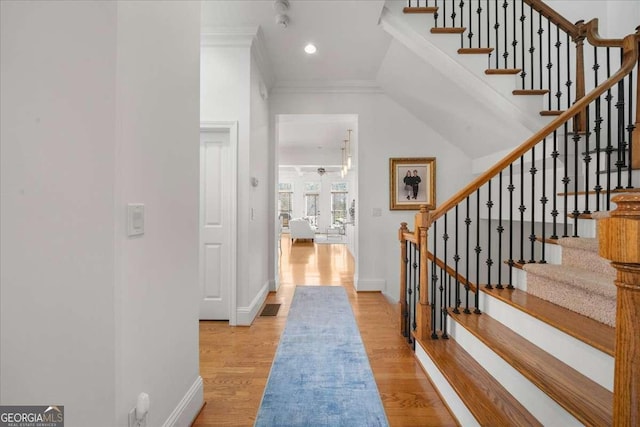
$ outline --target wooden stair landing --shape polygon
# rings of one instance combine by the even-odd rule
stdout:
[[[581,422],[586,425],[612,425],[613,394],[598,384],[582,375],[566,364],[553,357],[489,316],[485,314],[480,315],[456,314],[449,310],[449,315],[460,325],[466,329],[546,394]]]
[[[416,340],[416,344],[422,347],[481,426],[507,427],[516,426],[542,426],[533,415],[521,404],[453,339],[424,340]]]

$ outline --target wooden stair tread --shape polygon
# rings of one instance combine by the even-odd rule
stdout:
[[[490,75],[515,75],[521,72],[523,70],[516,68],[514,69],[487,69],[485,70],[485,74]]]
[[[542,116],[557,116],[563,113],[565,111],[563,110],[544,110],[540,112],[541,117]]]
[[[609,355],[614,357],[615,347],[615,329],[592,319],[517,289],[490,289],[482,288],[482,291],[518,309],[539,320],[544,322],[581,341]]]
[[[465,32],[466,31],[466,27],[434,27],[436,28],[431,28],[430,31],[433,34],[460,34]]]
[[[518,90],[513,90],[512,93],[514,95],[543,95],[547,94],[550,90],[542,89],[522,89]]]
[[[402,12],[409,14],[432,14],[437,12],[438,11],[438,7],[404,7]]]
[[[493,52],[494,48],[459,48],[457,52],[459,54],[489,54]]]
[[[490,348],[497,354],[582,423],[586,425],[612,425],[613,394],[598,384],[582,375],[569,366],[550,355],[486,314],[479,315],[471,314],[456,314],[449,310],[449,315]]]
[[[527,410],[523,405],[519,402],[493,377],[453,339],[440,339],[436,340],[417,340],[417,344],[423,348],[474,416],[480,425],[487,426],[505,426],[522,425],[537,426],[541,425]]]

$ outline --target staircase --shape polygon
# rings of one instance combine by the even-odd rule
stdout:
[[[640,151],[637,68],[640,32],[615,41],[597,38],[597,22],[571,24],[538,0],[515,2],[512,22],[505,2],[472,2],[464,9],[465,2],[424,2],[420,5],[414,0],[412,7],[402,9],[410,24],[402,25],[396,11],[387,8],[380,21],[385,29],[422,60],[434,59],[440,66],[456,69],[446,58],[490,56],[480,61],[469,60],[455,72],[470,80],[451,90],[471,90],[472,104],[490,89],[502,96],[495,102],[498,116],[503,108],[518,110],[509,117],[510,125],[521,130],[537,126],[515,150],[508,138],[496,137],[489,149],[496,150],[495,161],[465,188],[431,212],[424,207],[416,216],[413,232],[403,223],[399,231],[401,254],[401,331],[461,425],[511,426],[516,425],[637,425],[640,420],[640,367],[636,366],[640,355],[640,203],[638,164],[632,150]],[[575,41],[575,51],[567,51],[568,65],[549,65],[561,41]],[[589,48],[595,77],[585,82],[583,63]],[[394,83],[401,102],[419,102],[399,83]],[[508,43],[498,29],[510,23],[515,30],[515,43]],[[471,24],[478,16],[476,31],[486,34],[485,42],[473,42]],[[381,70],[383,85],[397,78],[389,66]],[[598,75],[604,47],[609,71],[604,76]],[[561,82],[552,77],[569,74],[566,94],[560,93]],[[501,61],[489,44],[496,41],[503,46]],[[519,38],[529,49],[509,51]],[[511,65],[505,52],[519,57],[520,67]],[[519,89],[497,81],[518,78]],[[431,25],[417,23],[416,17],[432,16]],[[545,47],[553,50],[536,59],[535,54]],[[610,57],[623,58],[610,70]],[[392,54],[408,56],[399,45]],[[539,80],[528,83],[530,73],[538,74]],[[460,39],[461,45],[455,48],[451,37]],[[448,37],[444,43],[436,42],[435,37]],[[481,15],[484,5],[493,12]],[[528,98],[525,103],[508,98]],[[451,7],[443,17],[442,6]],[[473,61],[482,71],[473,71]]]

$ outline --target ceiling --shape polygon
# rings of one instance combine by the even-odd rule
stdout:
[[[275,0],[262,0],[256,1],[234,0],[226,1],[210,0],[203,2],[202,15],[202,25],[206,28],[260,28],[269,60],[274,87],[293,85],[297,87],[312,86],[320,84],[349,86],[375,81],[380,66],[390,44],[391,37],[379,27],[378,23],[384,0],[289,0],[289,9],[285,12],[291,20],[285,29],[276,23],[277,12],[274,7]],[[277,118],[280,169],[299,173],[314,171],[319,167],[325,167],[328,172],[336,172],[340,170],[342,141],[347,138],[347,129],[353,129],[352,140],[355,150],[357,123],[357,115],[285,115]],[[315,44],[318,50],[315,55],[307,55],[303,48],[309,43]]]
[[[202,3],[202,26],[211,28],[230,27],[260,27],[263,35],[276,86],[280,83],[290,81],[342,81],[375,80],[378,69],[390,43],[390,37],[377,25],[384,2],[380,0],[289,0],[289,9],[285,12],[291,21],[285,29],[276,23],[277,12],[274,8],[274,0],[209,0]],[[310,42],[314,43],[319,51],[313,55],[307,55],[303,49]]]

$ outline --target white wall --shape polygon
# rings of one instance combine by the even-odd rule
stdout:
[[[261,73],[250,53],[255,34],[243,34],[229,43],[225,35],[204,36],[201,54],[201,121],[238,121],[238,133],[237,196],[238,206],[237,227],[238,243],[237,247],[238,257],[237,288],[238,324],[246,324],[251,321],[265,298],[269,285],[269,273],[273,268],[273,233],[271,192],[273,180],[269,167],[269,159],[273,150],[269,146],[268,102],[260,96]],[[254,175],[259,181],[258,187],[252,187],[250,179]]]
[[[273,150],[269,143],[269,119],[268,96],[260,68],[254,54],[252,54],[250,68],[250,166],[247,172],[241,171],[239,179],[248,179],[247,175],[258,178],[259,182],[258,186],[250,189],[250,204],[253,214],[250,219],[249,234],[245,236],[249,249],[248,259],[251,265],[247,292],[250,296],[259,294],[265,286],[269,286],[269,273],[273,271],[273,263],[274,243],[272,237],[274,232],[272,216],[273,182],[270,165],[268,160]]]
[[[270,97],[273,123],[277,114],[358,114],[358,147],[356,163],[358,167],[358,204],[356,214],[356,221],[358,229],[357,290],[381,290],[394,300],[399,299],[399,244],[397,238],[397,231],[403,221],[413,224],[414,211],[389,211],[389,157],[422,157],[433,156],[437,158],[437,201],[443,201],[466,183],[470,177],[470,159],[427,126],[382,93],[294,93],[275,90]],[[378,209],[381,216],[374,216]]]
[[[0,6],[1,125],[0,284],[0,404],[64,404],[68,425],[114,425],[115,400],[114,379],[116,371],[114,309],[114,190],[116,102],[115,98],[116,80],[115,65],[117,24],[116,3],[2,2]]]
[[[64,404],[67,425],[127,426],[126,414],[135,404],[136,395],[144,390],[152,397],[148,425],[163,425],[198,379],[198,329],[197,234],[199,113],[198,97],[200,4],[196,2],[2,2],[1,38],[1,171],[0,404]],[[147,205],[144,237],[125,237],[125,203],[138,201]],[[192,396],[196,406],[202,402],[201,388],[199,396]]]
[[[121,255],[116,260],[116,330],[117,334],[116,353],[121,355],[116,387],[117,403],[117,425],[127,425],[126,413],[134,406],[139,392],[147,392],[152,400],[148,426],[162,425],[199,376],[199,338],[198,331],[199,297],[198,268],[199,142],[200,4],[196,2],[118,2],[118,66],[116,168],[116,254]],[[145,203],[145,235],[140,238],[126,238],[125,205],[132,202]]]

